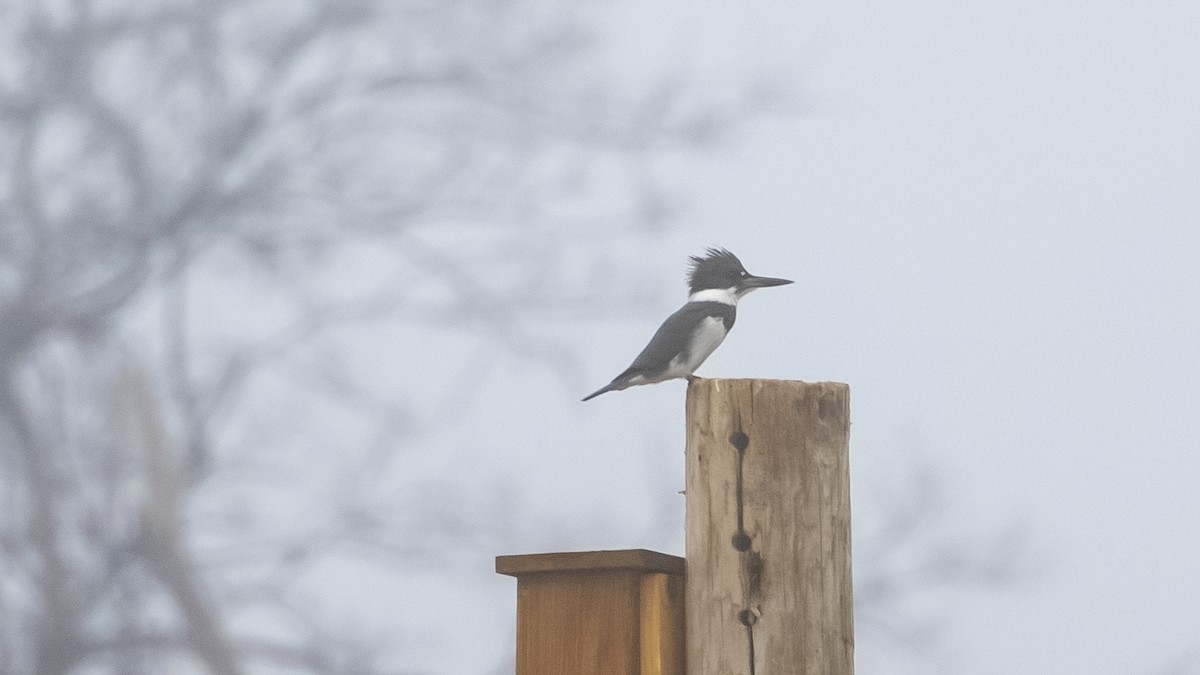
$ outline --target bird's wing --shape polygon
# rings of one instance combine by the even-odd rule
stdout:
[[[727,330],[732,327],[736,316],[736,308],[732,305],[716,302],[693,302],[686,304],[667,318],[644,349],[634,360],[628,369],[617,378],[618,380],[639,374],[650,380],[662,374],[672,359],[686,349],[694,331],[705,317],[721,318]]]

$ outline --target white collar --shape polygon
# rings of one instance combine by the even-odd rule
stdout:
[[[716,302],[736,306],[739,298],[735,288],[728,288],[726,289],[706,289],[698,291],[689,295],[688,302]]]

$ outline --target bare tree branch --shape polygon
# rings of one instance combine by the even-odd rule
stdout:
[[[598,243],[640,236],[669,213],[646,158],[654,148],[695,146],[687,120],[709,117],[683,78],[639,95],[610,92],[589,65],[587,33],[571,14],[530,0],[435,2],[182,0],[160,3],[27,0],[0,4],[0,287],[0,469],[13,479],[0,486],[0,557],[7,581],[0,589],[0,671],[15,674],[88,672],[158,673],[163,658],[194,660],[213,673],[236,673],[263,665],[315,673],[389,673],[381,640],[340,629],[295,595],[300,579],[330,560],[383,560],[396,573],[435,565],[488,537],[505,515],[478,522],[467,511],[489,513],[504,491],[484,491],[461,510],[430,508],[429,497],[453,487],[404,475],[397,462],[432,425],[458,420],[471,399],[471,380],[513,357],[569,380],[578,378],[574,353],[542,332],[541,323],[580,319],[580,305],[617,313],[648,298],[630,286],[599,297],[584,284],[560,284],[565,266],[602,273]],[[431,331],[447,339],[470,339],[469,358],[446,366],[440,393],[404,373],[384,384],[371,368],[351,367],[366,331]],[[301,461],[315,448],[286,434],[314,409],[333,409],[367,440],[342,449],[344,475],[322,475]],[[613,182],[622,182],[628,197],[582,216],[557,215],[554,206]],[[285,528],[259,514],[266,493],[313,513]],[[254,634],[245,617],[276,616],[284,637]],[[601,160],[616,170],[593,182],[589,171]]]

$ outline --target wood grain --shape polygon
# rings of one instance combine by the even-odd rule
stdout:
[[[684,603],[685,585],[683,575],[655,573],[642,576],[641,599],[641,675],[686,675],[685,643],[685,607]]]
[[[553,553],[497,557],[496,571],[517,577],[517,675],[684,675],[684,559],[640,549],[636,550]]]
[[[579,570],[630,569],[646,572],[656,571],[677,575],[683,575],[685,565],[684,558],[644,549],[614,550],[545,553],[501,556],[496,557],[496,573],[512,576],[519,576],[539,572],[561,572]]]
[[[692,673],[708,675],[853,675],[853,621],[850,555],[849,436],[849,389],[845,384],[763,380],[697,380],[689,384],[687,402],[687,556],[686,605],[687,657]]]

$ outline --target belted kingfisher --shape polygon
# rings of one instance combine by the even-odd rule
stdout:
[[[793,283],[787,279],[754,276],[748,273],[738,258],[726,249],[708,248],[705,256],[692,256],[689,277],[689,293],[688,302],[666,319],[647,345],[627,369],[602,388],[582,399],[586,401],[606,392],[622,390],[632,386],[656,383],[670,379],[689,377],[721,343],[734,325],[738,300],[757,288],[783,285]]]

